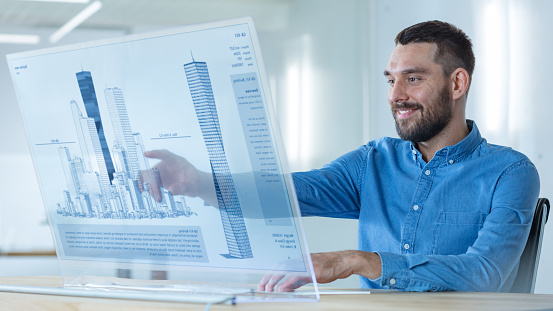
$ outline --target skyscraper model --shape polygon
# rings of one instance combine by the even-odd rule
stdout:
[[[129,118],[122,90],[116,87],[111,88],[105,88],[104,93],[113,127],[117,145],[125,150],[125,170],[130,173],[129,178],[136,179],[140,171],[138,156]]]
[[[115,169],[104,133],[101,117],[96,94],[92,78],[91,73],[87,71],[82,71],[77,73],[76,74],[78,83],[88,119],[90,118],[94,119],[95,124],[102,151],[103,159],[97,157],[97,161],[104,161],[110,184],[113,179],[113,176]]]
[[[117,87],[112,88],[105,88],[104,93],[113,127],[116,140],[116,145],[123,150],[124,171],[128,172],[129,176],[127,176],[129,184],[127,187],[132,189],[132,194],[131,198],[140,211],[146,210],[143,200],[139,196],[138,177],[140,173],[139,156],[143,158],[142,154],[137,153],[137,147],[133,133],[122,90]]]
[[[194,106],[208,152],[211,166],[213,179],[223,226],[230,256],[238,258],[251,258],[253,257],[246,227],[232,176],[227,161],[223,144],[219,121],[209,74],[207,66],[205,62],[197,62],[192,59],[192,62],[185,64],[184,68]]]
[[[76,101],[72,100],[70,103],[73,117],[81,150],[82,156],[85,161],[85,168],[98,174],[99,185],[102,197],[107,201],[111,198],[111,192],[109,176],[101,146],[101,140],[98,134],[96,122],[94,118],[88,117],[81,112]],[[104,205],[101,210],[108,213],[108,211]]]

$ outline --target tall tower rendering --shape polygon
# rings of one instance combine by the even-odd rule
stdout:
[[[84,116],[78,107],[77,102],[73,100],[70,103],[80,146],[83,159],[84,159],[86,168],[98,173],[99,175],[99,184],[102,191],[102,195],[107,199],[111,198],[110,181],[108,171],[101,146],[101,140],[98,134],[95,119]]]
[[[94,119],[96,130],[99,138],[105,164],[110,182],[113,180],[113,174],[115,171],[114,165],[112,160],[104,132],[97,99],[91,73],[87,71],[81,71],[76,74],[87,117]]]
[[[112,122],[117,145],[125,150],[125,162],[126,170],[131,173],[131,178],[135,180],[140,172],[138,160],[138,156],[130,122],[122,90],[116,87],[112,88],[106,88],[104,93]]]
[[[116,145],[123,149],[123,160],[125,168],[125,171],[129,172],[128,187],[133,189],[131,198],[140,211],[145,211],[144,201],[139,196],[140,190],[139,192],[138,178],[140,174],[140,167],[138,158],[137,147],[133,133],[122,90],[117,87],[113,88],[105,88],[104,93],[113,127],[116,140]]]
[[[197,62],[193,61],[184,65],[185,72],[194,106],[208,152],[210,161],[213,179],[223,226],[230,256],[238,258],[252,258],[253,256],[243,216],[234,183],[227,160],[222,139],[221,131],[209,74],[207,66],[205,62]]]

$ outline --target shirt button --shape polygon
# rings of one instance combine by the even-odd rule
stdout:
[[[410,247],[410,245],[408,244],[404,244],[404,247],[407,251]]]
[[[449,160],[449,163],[452,164],[454,163],[454,160]]]
[[[416,160],[416,156],[413,156],[413,160],[417,161]]]
[[[416,154],[416,151],[414,150],[411,151],[413,152],[411,153]]]
[[[431,174],[431,171],[430,170],[426,170],[425,173],[427,176]]]
[[[396,284],[396,280],[393,278],[389,280],[389,282],[391,285],[395,285]]]
[[[419,206],[418,205],[414,205],[413,208],[413,210],[417,211],[419,208]]]

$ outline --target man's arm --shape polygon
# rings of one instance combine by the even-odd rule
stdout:
[[[326,217],[358,219],[360,210],[360,197],[359,192],[362,186],[362,178],[366,163],[368,153],[371,147],[365,145],[344,155],[320,169],[307,172],[303,172],[293,173],[294,184],[301,209],[302,216],[322,216]]]
[[[347,278],[353,274],[360,275],[372,279],[380,278],[381,272],[381,263],[379,255],[375,253],[352,250],[345,251],[321,253],[313,253],[311,256],[317,282],[320,283],[329,283],[339,279]],[[285,279],[281,284],[275,285],[285,276],[281,275],[272,275],[263,279],[258,285],[258,290],[267,291],[291,292],[295,289],[311,281],[307,278],[291,278]]]
[[[505,170],[498,182],[495,189],[490,213],[487,217],[474,243],[463,255],[439,255],[376,253],[357,251],[348,251],[318,254],[312,255],[317,280],[322,283],[329,282],[355,274],[363,276],[384,286],[401,290],[418,291],[500,291],[511,282],[515,275],[511,275],[518,262],[526,243],[532,220],[539,191],[539,178],[536,169],[530,162],[524,161],[515,164]],[[291,291],[285,280],[277,289],[284,291]]]
[[[353,274],[359,275],[371,279],[378,279],[381,275],[381,261],[379,256],[377,253],[354,250],[348,250],[339,252],[317,253],[311,255],[317,279],[321,283],[328,283],[336,280],[346,278]]]

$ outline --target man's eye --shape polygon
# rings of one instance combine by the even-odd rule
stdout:
[[[388,80],[387,81],[388,84],[392,84],[396,81],[391,79],[390,79]]]
[[[409,77],[409,81],[412,82],[416,82],[420,80],[419,78],[415,77]]]

